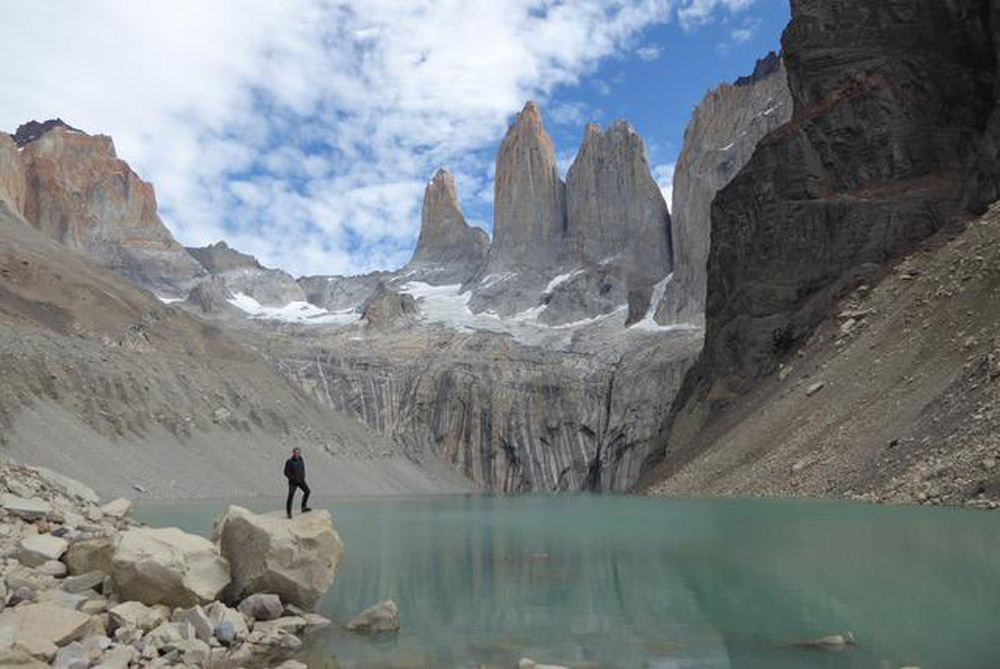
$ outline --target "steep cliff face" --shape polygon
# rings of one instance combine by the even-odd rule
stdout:
[[[419,236],[414,254],[410,262],[402,271],[411,278],[434,284],[464,283],[475,275],[485,260],[489,249],[489,239],[485,232],[479,228],[468,225],[459,205],[454,179],[447,170],[441,169],[434,176],[425,189]]]
[[[731,181],[749,160],[761,139],[791,118],[792,102],[783,61],[775,53],[758,62],[753,74],[739,79],[734,85],[724,84],[709,92],[696,109],[685,131],[683,148],[675,169],[672,211],[672,227],[675,262],[673,276],[657,309],[656,321],[664,324],[703,323],[711,226],[711,205],[717,192]]]
[[[565,185],[559,176],[553,144],[543,125],[541,113],[536,103],[528,102],[508,131],[500,146],[496,162],[494,206],[494,238],[484,272],[488,274],[513,270],[517,271],[548,270],[561,254],[566,227]]]
[[[255,257],[232,249],[224,242],[220,241],[215,244],[199,248],[186,248],[190,255],[211,275],[223,280],[230,293],[241,293],[251,297],[259,303],[266,306],[283,306],[296,301],[305,301],[305,294],[295,279],[283,271],[262,266]]]
[[[629,307],[629,323],[642,319],[648,309],[654,284],[663,279],[671,270],[670,216],[660,189],[652,178],[644,143],[636,131],[624,121],[619,121],[603,132],[595,125],[588,126],[581,146],[567,176],[567,244],[570,254],[581,263],[599,264],[614,259],[624,270]]]
[[[699,362],[687,377],[673,415],[667,451],[668,470],[708,443],[698,436],[712,417],[776,368],[782,357],[806,340],[839,297],[863,279],[878,279],[887,264],[962,213],[982,139],[995,105],[996,54],[991,38],[991,11],[986,3],[969,0],[946,3],[928,0],[886,3],[793,1],[793,18],[782,39],[794,109],[792,120],[766,137],[743,170],[717,195],[712,210],[705,348]]]
[[[697,343],[684,334],[648,340],[617,362],[582,353],[559,353],[521,344],[505,336],[486,333],[472,334],[425,326],[405,328],[381,335],[370,331],[365,338],[300,332],[295,337],[273,332],[266,345],[280,369],[328,407],[355,416],[380,433],[392,437],[415,457],[434,456],[443,460],[484,489],[504,493],[593,490],[622,491],[634,482],[656,442],[657,416],[666,409],[691,360]]]
[[[0,133],[0,199],[7,203],[12,213],[23,215],[26,196],[26,179],[23,164],[13,138],[5,133]]]
[[[26,179],[26,191],[23,213],[26,220],[43,232],[70,247],[80,250],[96,261],[150,289],[166,295],[183,296],[197,278],[206,273],[173,238],[156,213],[156,202],[152,186],[139,178],[124,161],[118,160],[110,137],[87,135],[59,123],[29,133],[19,131],[16,136],[26,137],[19,152]]]

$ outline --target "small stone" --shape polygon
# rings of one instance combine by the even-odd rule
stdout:
[[[126,627],[131,627],[146,631],[156,628],[167,620],[168,616],[163,607],[151,607],[135,601],[129,601],[117,605],[109,610],[111,623],[113,628]]]
[[[226,620],[216,626],[213,631],[213,635],[218,641],[227,646],[233,644],[237,639],[235,626],[233,622],[229,620]]]
[[[195,631],[196,637],[202,641],[207,643],[214,635],[214,626],[208,616],[199,604],[181,613],[180,620],[191,624]]]
[[[132,488],[138,492],[142,493],[146,493],[146,488],[138,484],[133,484]]]
[[[982,460],[981,465],[984,470],[990,471],[996,468],[997,462],[996,458],[992,457],[987,457]]]
[[[252,620],[265,621],[273,620],[281,617],[284,611],[284,608],[279,597],[273,594],[260,593],[251,595],[239,603],[238,609],[241,613]]]
[[[57,560],[49,560],[36,567],[36,571],[43,574],[57,578],[65,577],[67,569],[65,564]]]
[[[54,669],[87,669],[90,665],[89,655],[83,648],[79,642],[73,642],[68,645],[58,650],[50,666]]]
[[[806,396],[810,397],[814,395],[826,387],[826,382],[817,382],[808,387],[806,391]]]
[[[101,591],[105,576],[101,571],[92,571],[79,575],[66,577],[62,582],[62,588],[66,591],[72,593],[80,593],[89,590]]]

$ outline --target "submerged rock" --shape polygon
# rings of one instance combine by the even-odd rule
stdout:
[[[367,609],[359,614],[346,625],[348,630],[364,634],[369,634],[397,632],[400,628],[399,608],[393,600],[385,600]]]
[[[167,604],[173,606],[189,606],[214,600],[230,582],[228,561],[221,556],[211,542],[201,537],[183,532],[176,528],[133,528],[122,534],[112,560],[112,577],[118,594],[124,599],[139,601],[146,604]]]
[[[238,601],[255,593],[270,593],[279,595],[282,601],[310,610],[333,583],[336,568],[343,554],[343,544],[333,525],[331,514],[326,511],[316,511],[296,516],[292,521],[277,513],[260,515],[238,506],[231,506],[216,522],[213,537],[222,555],[229,560],[233,581],[227,592],[229,601]]]

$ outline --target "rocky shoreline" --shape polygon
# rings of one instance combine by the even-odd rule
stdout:
[[[291,658],[302,646],[304,636],[331,623],[310,609],[331,585],[344,548],[327,511],[314,511],[289,521],[277,515],[258,515],[233,505],[217,521],[213,541],[172,528],[147,528],[131,519],[132,502],[122,498],[104,504],[88,486],[45,468],[0,462],[0,666],[123,669],[130,667],[305,667]],[[362,615],[354,627],[367,632]]]

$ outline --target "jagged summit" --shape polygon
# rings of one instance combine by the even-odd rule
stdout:
[[[405,269],[414,271],[430,283],[462,283],[475,274],[487,256],[489,245],[489,239],[485,232],[479,228],[468,225],[459,204],[454,178],[447,170],[442,168],[437,171],[425,189],[419,238],[413,257]]]
[[[567,243],[571,254],[579,263],[599,263],[619,257],[629,304],[629,323],[641,319],[648,308],[653,286],[671,271],[670,215],[661,191],[651,175],[645,144],[634,128],[624,120],[618,120],[602,132],[598,126],[590,125],[586,128],[581,147],[567,175]]]
[[[61,118],[57,118],[39,122],[33,120],[19,126],[12,136],[18,148],[22,147],[31,142],[38,139],[44,134],[56,127],[61,127],[73,132],[83,132],[65,123]]]
[[[734,81],[733,85],[738,87],[751,85],[777,72],[781,69],[783,64],[781,55],[774,51],[770,51],[765,57],[757,60],[754,70],[750,75],[741,76]]]
[[[551,267],[561,251],[561,243],[566,227],[565,185],[559,176],[553,142],[544,127],[540,110],[535,102],[529,101],[518,115],[502,142],[497,156],[494,204],[494,242],[490,250],[487,273],[516,267],[523,270]]]
[[[187,251],[208,271],[213,274],[235,269],[246,268],[263,269],[256,257],[233,249],[224,241],[220,240],[214,244],[203,247],[187,247]]]

